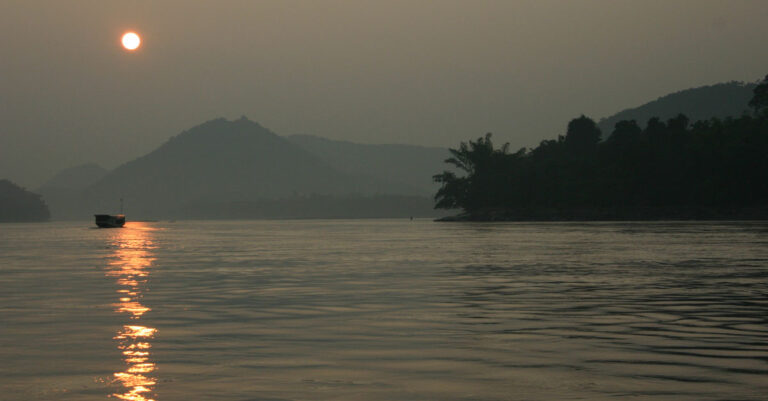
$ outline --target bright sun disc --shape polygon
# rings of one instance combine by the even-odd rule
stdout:
[[[135,50],[140,46],[141,42],[140,37],[136,33],[132,32],[127,32],[122,37],[122,44],[125,49],[130,50]]]

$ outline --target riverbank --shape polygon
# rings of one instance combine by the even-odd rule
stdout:
[[[440,222],[484,222],[507,221],[647,221],[670,220],[706,220],[710,221],[723,220],[768,220],[768,207],[746,207],[721,210],[691,206],[683,208],[650,208],[576,209],[519,209],[515,210],[499,209],[476,211],[443,217],[434,220]]]

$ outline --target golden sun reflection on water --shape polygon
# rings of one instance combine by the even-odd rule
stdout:
[[[116,248],[111,261],[108,265],[105,276],[115,278],[118,287],[118,302],[113,305],[116,313],[126,314],[130,322],[122,327],[113,338],[118,342],[117,348],[121,351],[126,370],[114,373],[114,383],[118,383],[124,388],[123,392],[112,393],[113,397],[123,400],[134,401],[155,401],[153,393],[157,379],[150,374],[157,368],[150,358],[151,341],[158,329],[137,324],[143,315],[152,310],[141,302],[150,275],[150,271],[154,258],[151,251],[154,247],[151,237],[151,228],[142,223],[130,222],[123,229],[117,229],[112,245]]]

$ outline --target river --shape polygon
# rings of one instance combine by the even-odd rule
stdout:
[[[766,400],[768,389],[768,222],[470,223],[440,223],[418,220],[329,220],[129,222],[123,229],[95,229],[90,222],[0,224],[0,400],[371,400],[726,400]]]

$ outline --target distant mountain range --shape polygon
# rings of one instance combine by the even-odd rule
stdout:
[[[88,163],[80,165],[62,170],[36,190],[38,192],[47,192],[59,190],[69,191],[76,190],[82,190],[93,184],[105,176],[109,171],[94,163]]]
[[[305,210],[310,202],[328,202],[355,199],[360,205],[361,217],[377,217],[374,204],[386,208],[381,201],[382,196],[405,196],[399,201],[416,204],[414,212],[424,213],[424,204],[431,204],[428,178],[441,168],[440,162],[447,154],[447,150],[400,145],[360,145],[305,136],[284,138],[245,118],[232,121],[216,119],[190,129],[172,138],[153,152],[122,165],[100,177],[101,173],[94,165],[78,167],[61,172],[39,190],[54,202],[55,218],[75,218],[95,213],[115,213],[120,198],[125,198],[127,209],[134,216],[145,218],[231,216],[227,211],[237,207],[245,215],[269,217],[258,210],[246,210],[242,208],[269,208],[278,216],[323,217],[321,209],[316,216],[309,216],[299,210],[280,213],[274,201],[281,200],[298,208],[303,199]],[[408,211],[391,205],[403,215],[409,215]],[[391,216],[391,211],[380,210],[383,215]],[[425,201],[413,201],[413,196]],[[71,188],[63,192],[62,186]]]
[[[109,171],[95,163],[89,163],[69,168],[62,170],[38,188],[36,192],[48,192],[54,190],[67,190],[67,191],[84,189],[93,184],[105,176]]]
[[[355,143],[344,141],[339,141],[308,135],[294,135],[286,137],[289,141],[295,143],[330,165],[337,170],[350,175],[360,175],[391,183],[403,184],[408,186],[408,193],[432,196],[439,187],[432,181],[432,176],[443,169],[443,162],[449,155],[445,148],[390,144],[376,145]]]
[[[82,191],[97,182],[107,174],[109,171],[94,163],[89,163],[62,170],[34,191],[43,195],[49,207],[51,215],[56,219],[60,218],[69,214],[73,210],[78,209],[82,199]]]
[[[214,119],[178,134],[152,152],[109,171],[93,164],[78,166],[62,171],[38,189],[48,203],[54,219],[88,219],[93,213],[116,213],[120,198],[125,198],[126,210],[132,218],[360,217],[433,216],[432,199],[437,187],[430,178],[447,167],[443,162],[449,155],[447,149],[404,145],[372,145],[333,140],[309,135],[280,136],[244,117],[237,120]],[[599,125],[606,138],[618,120],[634,119],[643,126],[650,117],[660,117],[663,121],[683,112],[693,121],[715,117],[737,116],[747,111],[754,84],[732,82],[680,91],[600,120]]]
[[[681,113],[686,115],[692,122],[714,118],[724,118],[730,116],[739,116],[749,111],[748,103],[752,96],[756,84],[739,82],[730,82],[688,89],[666,95],[638,107],[627,109],[608,117],[601,119],[598,124],[604,138],[610,136],[616,123],[623,120],[635,120],[641,127],[645,127],[648,120],[653,117],[659,117],[663,122]]]

